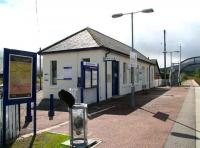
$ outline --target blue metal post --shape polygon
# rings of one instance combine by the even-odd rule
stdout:
[[[27,110],[25,118],[25,122],[32,122],[31,108],[31,102],[28,102],[27,104],[27,108],[26,112]]]
[[[53,94],[50,94],[50,103],[48,115],[50,117],[54,116],[54,98]]]
[[[33,128],[34,128],[33,131],[35,137],[36,135],[36,99],[34,102],[34,116],[33,119],[34,117],[33,125],[34,123]]]
[[[3,100],[3,140],[2,138],[3,142],[3,145],[7,144],[6,143],[6,107],[5,100]]]
[[[81,63],[81,103],[85,102],[84,101],[84,91],[83,93],[84,89],[83,91],[84,87],[85,83],[84,85],[85,81],[84,82],[85,76],[84,74],[85,70],[84,72],[83,60]]]
[[[97,65],[97,103],[99,103],[99,64]],[[107,96],[106,96],[107,99]],[[106,82],[107,83],[107,82]],[[106,85],[107,85],[107,84]],[[106,88],[107,89],[107,88]]]

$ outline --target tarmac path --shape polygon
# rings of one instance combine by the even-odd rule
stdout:
[[[197,144],[196,144],[200,139],[200,129],[197,129],[196,125],[200,114],[200,110],[198,114],[197,109],[198,108],[200,108],[197,105],[197,99],[200,99],[198,96],[197,98],[197,90],[199,90],[199,85],[193,80],[188,80],[184,82],[183,81],[183,86],[190,86],[189,90],[182,107],[170,133],[165,144],[165,148],[180,148],[178,147],[185,148],[195,148]]]

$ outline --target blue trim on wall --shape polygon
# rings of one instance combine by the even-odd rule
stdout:
[[[62,67],[65,69],[72,69],[72,67]]]
[[[63,78],[63,80],[72,80],[72,78]]]

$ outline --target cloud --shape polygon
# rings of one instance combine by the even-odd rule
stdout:
[[[54,1],[44,0],[37,0],[38,5],[38,15],[39,25],[36,21],[35,4],[36,0],[10,0],[3,4],[0,3],[1,22],[0,27],[0,46],[5,47],[37,52],[40,46],[43,48],[71,34],[88,26],[120,41],[131,46],[131,27],[130,16],[125,16],[115,19],[110,16],[115,13],[123,13],[135,11],[147,8],[154,8],[155,12],[150,14],[145,14],[139,13],[134,16],[134,37],[135,47],[146,56],[152,58],[157,58],[159,61],[159,65],[163,66],[163,56],[162,52],[163,48],[163,29],[167,29],[167,50],[177,50],[181,41],[183,48],[183,59],[192,56],[196,55],[199,48],[198,39],[200,20],[199,4],[197,0],[184,1],[182,0],[169,0],[160,2],[160,0],[124,0],[126,1],[106,0],[97,1],[91,0],[84,0],[86,1],[78,0],[69,1],[63,0]],[[175,54],[174,61],[178,61],[178,57]],[[170,63],[168,58],[168,60],[168,66]],[[0,1],[5,2],[5,0],[0,0]]]

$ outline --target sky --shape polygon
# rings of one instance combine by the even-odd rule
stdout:
[[[153,8],[155,12],[146,14],[144,13],[138,13],[134,15],[134,47],[140,52],[151,59],[157,59],[160,67],[163,67],[163,30],[166,29],[166,37],[167,51],[179,50],[180,43],[182,47],[182,59],[200,55],[199,49],[200,49],[199,37],[200,31],[200,15],[199,2],[196,0],[129,0],[75,0],[58,0],[54,1],[44,0],[0,0],[0,12],[1,16],[0,31],[0,50],[5,47],[15,49],[37,52],[40,47],[44,48],[86,27],[89,27],[131,46],[131,15],[125,15],[119,18],[111,18],[112,14],[133,12],[148,8]],[[179,62],[179,53],[173,53],[173,62]],[[168,53],[167,58],[167,66],[170,66],[170,57]],[[36,2],[37,4],[37,15],[36,12]]]

